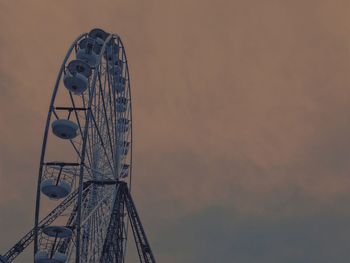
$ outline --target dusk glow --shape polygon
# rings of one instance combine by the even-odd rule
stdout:
[[[348,209],[350,198],[350,32],[349,1],[335,0],[276,1],[272,0],[235,0],[121,1],[113,0],[89,1],[0,0],[0,124],[0,254],[4,253],[34,226],[36,188],[43,133],[52,92],[59,69],[69,46],[79,34],[98,28],[117,33],[123,41],[127,54],[130,74],[133,112],[132,123],[133,135],[132,194],[157,262],[182,263],[347,263],[350,256],[350,215]],[[31,247],[13,262],[33,262],[33,248]],[[138,262],[135,247],[131,246],[126,262]],[[72,129],[60,136],[76,136],[73,124]],[[65,149],[58,145],[54,150],[65,157]],[[119,107],[125,107],[121,99]]]

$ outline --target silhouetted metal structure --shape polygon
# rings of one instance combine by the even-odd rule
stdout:
[[[58,75],[51,100],[45,130],[39,168],[34,228],[30,231],[6,253],[0,257],[0,262],[11,262],[34,241],[34,263],[121,263],[125,261],[128,227],[130,223],[140,261],[146,263],[156,262],[130,193],[132,161],[132,124],[130,79],[125,50],[120,37],[114,34],[110,34],[100,29],[94,29],[87,33],[83,34],[74,41],[66,54]],[[41,202],[46,202],[45,206],[55,203],[56,205],[48,215],[44,215]],[[65,144],[66,148],[61,150],[61,144]]]

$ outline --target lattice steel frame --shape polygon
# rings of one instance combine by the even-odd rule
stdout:
[[[0,258],[0,262],[8,263],[11,262],[28,247],[31,242],[34,242],[34,253],[38,252],[38,237],[41,233],[44,227],[50,225],[58,217],[69,208],[72,209],[67,225],[73,228],[75,232],[75,240],[72,238],[67,241],[60,244],[59,251],[65,252],[70,244],[74,243],[75,249],[75,263],[85,262],[81,257],[82,250],[90,248],[81,247],[81,242],[85,233],[81,233],[81,229],[82,225],[91,215],[95,211],[94,207],[87,209],[88,213],[83,217],[82,213],[83,205],[85,209],[90,193],[96,191],[97,187],[115,188],[111,197],[114,201],[110,211],[107,233],[104,240],[102,252],[99,263],[121,263],[125,261],[126,241],[128,229],[124,219],[127,213],[139,256],[140,262],[155,262],[155,260],[130,193],[127,183],[119,180],[120,166],[118,162],[119,158],[112,156],[117,154],[112,146],[116,146],[117,141],[112,141],[111,138],[117,139],[117,135],[111,134],[108,125],[109,120],[106,118],[108,135],[110,144],[105,146],[98,127],[98,121],[94,115],[92,109],[93,100],[95,95],[95,87],[99,83],[103,102],[104,101],[101,83],[100,65],[108,42],[112,39],[116,39],[122,48],[122,61],[125,65],[126,70],[127,86],[130,98],[129,102],[131,139],[129,184],[131,182],[132,156],[132,126],[130,79],[125,50],[120,37],[114,34],[109,34],[103,44],[98,60],[99,62],[96,67],[90,83],[89,97],[87,103],[82,107],[76,106],[70,92],[72,107],[54,107],[55,100],[67,62],[71,55],[72,51],[77,49],[77,43],[89,34],[84,33],[73,42],[68,51],[61,66],[52,95],[44,134],[40,163],[37,191],[37,197],[34,228],[30,231],[18,242]],[[59,110],[68,111],[69,115],[73,112],[78,120],[78,112],[81,111],[85,112],[85,125],[84,129],[78,124],[82,135],[81,150],[80,155],[73,143],[71,143],[79,156],[80,162],[74,163],[69,163],[45,162],[45,154],[46,150],[51,118]],[[40,199],[41,194],[40,189],[40,185],[42,178],[43,170],[45,165],[55,165],[61,167],[60,174],[63,166],[74,166],[79,167],[79,187],[72,193],[54,209],[46,217],[39,221]],[[105,153],[112,170],[113,176],[107,180],[96,179],[92,178],[88,181],[84,178],[84,174],[92,172],[92,168],[88,172],[86,161],[86,148],[88,143],[89,124],[94,124]],[[108,159],[106,147],[110,146],[112,158]],[[99,200],[99,205],[102,205],[107,200]],[[107,114],[106,106],[103,104],[104,113]],[[108,67],[107,61],[107,74],[109,74]],[[117,120],[115,116],[115,124],[117,124]],[[108,76],[108,84],[110,80]],[[110,106],[110,110],[114,107]]]

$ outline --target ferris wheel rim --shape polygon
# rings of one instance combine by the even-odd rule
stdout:
[[[72,44],[68,50],[62,64],[61,65],[52,94],[48,113],[45,128],[39,167],[39,173],[37,186],[37,190],[35,210],[35,227],[38,227],[40,211],[40,202],[41,196],[40,185],[42,181],[43,171],[45,163],[44,163],[47,145],[48,136],[50,128],[51,119],[53,114],[53,109],[56,97],[63,75],[66,64],[74,49],[79,41],[88,35],[88,33],[84,33],[79,36]],[[115,34],[110,34],[104,42],[101,52],[98,59],[98,63],[95,68],[99,67],[103,58],[103,54],[105,50],[107,42],[111,39],[117,39],[121,45],[124,58],[125,58],[126,72],[128,80],[127,88],[129,93],[129,96],[131,99],[130,76],[125,49],[125,48],[119,36]],[[79,186],[78,203],[81,203],[82,193],[82,185],[84,181],[83,174],[84,166],[84,162],[86,159],[85,155],[87,139],[88,128],[89,122],[89,117],[85,124],[84,135],[82,135],[83,143],[81,153],[84,154],[81,158],[82,161],[80,165]],[[132,126],[132,107],[130,98],[129,104],[130,116],[130,159],[129,184],[129,188],[131,188],[132,176],[132,151],[133,147],[132,132],[133,131]],[[95,70],[92,77],[93,89],[96,89],[96,85],[98,70]],[[34,250],[36,254],[38,247],[38,234],[36,230],[34,241]],[[91,105],[92,95],[89,99],[88,105],[92,106]],[[77,251],[77,255],[79,258],[79,254]],[[79,222],[79,226],[81,225]]]

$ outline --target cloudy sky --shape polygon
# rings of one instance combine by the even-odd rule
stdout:
[[[134,144],[133,193],[158,262],[211,263],[278,263],[346,263],[350,255],[350,115],[350,2],[345,0],[147,0],[54,1],[50,0],[0,0],[0,253],[4,252],[33,226],[35,190],[44,124],[55,77],[68,46],[77,35],[96,27],[120,34],[126,47],[132,77]],[[16,262],[31,262],[31,255],[25,255]]]

